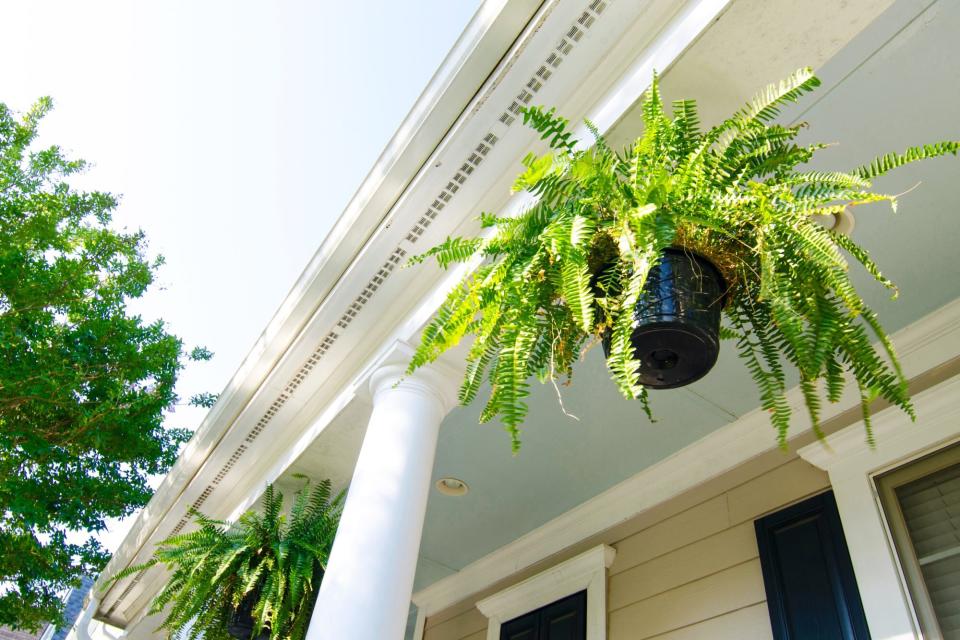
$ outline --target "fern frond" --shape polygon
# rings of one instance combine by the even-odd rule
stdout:
[[[564,259],[561,269],[564,298],[580,328],[586,333],[592,330],[594,322],[593,306],[594,302],[592,293],[590,289],[591,283],[591,276],[588,270],[586,260],[581,256],[571,255]]]
[[[903,154],[889,153],[879,157],[867,164],[857,168],[851,173],[866,180],[871,180],[903,165],[921,160],[933,158],[949,154],[956,155],[960,149],[960,141],[947,141],[908,148]]]
[[[552,107],[548,112],[539,106],[523,107],[522,112],[523,122],[541,134],[541,139],[548,141],[551,148],[557,148],[572,152],[577,143],[572,137],[571,132],[567,131],[568,120],[557,115]]]
[[[815,76],[812,68],[807,67],[799,69],[782,81],[768,85],[755,95],[747,105],[733,115],[733,119],[743,126],[755,121],[764,122],[771,122],[779,115],[781,107],[786,103],[796,103],[804,93],[811,92],[820,86],[820,80]]]
[[[686,157],[699,146],[701,139],[699,114],[696,101],[689,99],[673,101],[672,106],[674,118],[673,123],[673,130],[674,138],[673,143],[677,157]]]
[[[526,167],[526,171],[518,175],[513,185],[512,190],[516,192],[522,191],[528,189],[535,189],[553,169],[554,165],[554,156],[549,153],[539,157],[530,152],[522,161],[523,166]]]
[[[283,496],[270,484],[264,492],[261,512],[247,512],[235,523],[220,522],[198,513],[193,514],[199,529],[162,540],[149,562],[124,570],[111,578],[110,583],[158,564],[166,565],[172,576],[151,603],[149,612],[165,616],[160,628],[173,638],[196,640],[230,640],[225,629],[248,594],[256,594],[252,612],[255,637],[262,629],[268,629],[273,640],[304,640],[315,596],[333,540],[342,508],[343,492],[331,498],[331,482],[323,481],[310,490],[309,482],[296,498],[289,521],[282,515]]]
[[[448,237],[446,240],[423,253],[411,257],[405,266],[411,266],[419,264],[432,257],[436,259],[440,267],[445,269],[453,262],[465,262],[473,257],[483,244],[482,240],[477,238]]]

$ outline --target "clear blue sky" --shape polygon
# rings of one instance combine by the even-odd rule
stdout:
[[[193,365],[182,377],[180,394],[222,390],[478,6],[480,0],[347,0],[166,0],[159,2],[124,0],[24,0],[4,4],[0,54],[0,102],[23,111],[40,95],[53,96],[56,108],[43,125],[41,142],[58,144],[96,165],[79,184],[123,195],[116,225],[145,230],[152,250],[167,258],[158,285],[137,308],[147,317],[163,317],[189,345],[204,344],[217,354],[211,363]],[[183,408],[170,417],[179,426],[196,427],[205,412]],[[116,545],[125,526],[105,538]]]

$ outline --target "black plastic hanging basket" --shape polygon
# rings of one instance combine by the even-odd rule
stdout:
[[[667,249],[649,273],[643,290],[634,310],[632,341],[635,357],[640,363],[639,371],[641,384],[652,389],[667,389],[680,387],[692,383],[706,375],[715,364],[719,351],[719,329],[721,312],[724,302],[725,284],[717,268],[704,257],[682,249]],[[611,336],[608,332],[603,341],[604,354],[609,356]]]
[[[252,636],[255,625],[253,610],[261,593],[261,588],[255,588],[245,595],[231,617],[227,625],[227,633],[238,640],[270,640],[270,629],[266,627],[261,630],[260,634],[254,637]]]

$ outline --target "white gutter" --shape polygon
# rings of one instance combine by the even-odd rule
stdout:
[[[84,609],[81,616],[66,637],[65,640],[117,640],[124,635],[123,632],[115,634],[110,633],[106,623],[98,622],[93,619],[94,614],[99,606],[99,598],[92,598]],[[91,632],[91,625],[98,625],[98,629],[99,633]],[[49,640],[49,636],[46,632],[39,640]],[[52,629],[51,625],[48,629]]]
[[[84,609],[80,618],[76,623],[73,631],[75,632],[77,640],[93,640],[89,632],[89,627],[93,620],[93,616],[99,605],[99,599],[92,597],[88,605]],[[67,640],[71,640],[68,636]]]

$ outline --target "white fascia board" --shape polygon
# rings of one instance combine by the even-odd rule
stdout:
[[[207,460],[240,414],[264,385],[277,364],[369,237],[379,226],[395,201],[475,95],[477,88],[493,70],[541,4],[543,0],[485,0],[450,51],[285,299],[221,394],[219,398],[160,485],[101,575],[108,576],[130,564],[130,559],[141,550],[161,520]],[[114,594],[115,586],[104,594],[103,601],[108,603]],[[97,589],[105,587],[100,580]]]
[[[477,593],[582,541],[630,520],[694,487],[703,484],[776,447],[767,412],[757,409],[704,437],[674,454],[451,575],[414,594],[413,601],[427,616],[433,615]],[[905,375],[913,378],[960,355],[960,300],[956,300],[891,336],[898,346]],[[810,444],[802,453],[804,458],[826,468],[829,452],[819,453],[822,447],[854,448],[854,443],[865,439],[862,429],[849,428],[823,443]],[[788,401],[796,421],[791,426],[792,439],[807,434],[812,428],[807,421],[803,397],[797,387],[788,392]],[[848,393],[836,404],[824,402],[821,420],[826,421],[859,406],[859,398],[848,383]],[[887,421],[898,421],[897,409],[892,409],[878,416],[877,430],[885,430]]]

